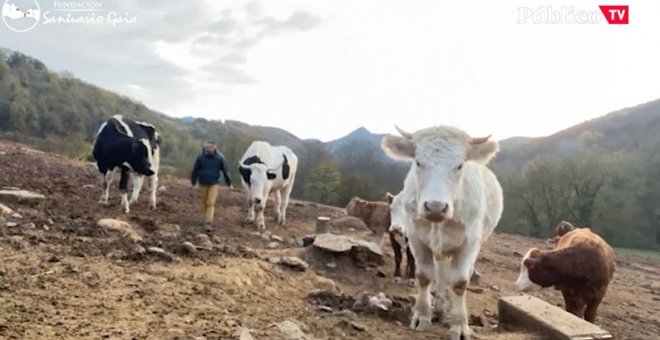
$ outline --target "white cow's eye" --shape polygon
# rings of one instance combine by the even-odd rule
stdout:
[[[418,167],[422,167],[422,165],[420,161],[418,160],[417,159],[416,164]]]
[[[463,170],[462,169],[464,164],[462,163],[459,165],[458,165],[456,169],[457,169],[457,171]]]

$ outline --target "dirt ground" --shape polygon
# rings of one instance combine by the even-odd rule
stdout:
[[[343,210],[305,202],[293,201],[288,212],[289,226],[283,227],[274,224],[272,211],[267,211],[267,230],[284,240],[278,249],[267,249],[270,242],[257,233],[254,227],[241,225],[245,213],[243,193],[223,188],[220,194],[214,229],[208,239],[204,239],[197,194],[184,179],[161,177],[158,210],[148,210],[148,196],[145,189],[128,217],[120,212],[118,192],[113,186],[110,206],[98,206],[101,177],[93,164],[72,161],[56,155],[41,153],[16,144],[0,141],[0,187],[10,186],[42,193],[48,198],[36,206],[7,204],[22,215],[15,227],[7,228],[0,236],[0,339],[234,339],[237,329],[248,328],[255,339],[283,339],[276,325],[286,320],[295,321],[310,339],[446,339],[447,325],[437,324],[427,333],[414,333],[407,328],[407,319],[416,289],[391,283],[392,254],[386,239],[382,245],[387,259],[384,266],[361,268],[348,258],[322,257],[297,243],[296,239],[313,232],[315,218],[320,215],[340,218]],[[620,253],[617,258],[617,272],[598,314],[597,324],[613,333],[615,339],[657,339],[660,332],[660,261]],[[468,306],[475,324],[472,328],[480,339],[536,339],[535,335],[497,329],[497,298],[517,294],[515,284],[521,256],[532,246],[548,247],[543,241],[513,235],[495,234],[482,249],[476,269],[484,276],[468,295]],[[402,312],[397,319],[340,310],[352,298],[365,291],[370,293],[383,292],[399,303]],[[311,270],[299,272],[266,261],[274,255],[299,255],[311,264]],[[114,218],[129,221],[140,240],[134,240],[124,233],[102,229],[96,222],[103,218]],[[321,311],[309,295],[316,290],[339,290],[348,301],[324,301],[334,312]],[[559,291],[546,290],[533,294],[559,306],[563,303]],[[187,240],[197,245],[202,240],[210,240],[212,247],[185,253],[180,245]],[[333,232],[366,236],[366,230],[337,223]],[[156,246],[175,255],[165,258],[145,252],[145,248]],[[363,330],[355,329],[350,321],[364,326]],[[326,263],[336,263],[336,268],[329,268]]]

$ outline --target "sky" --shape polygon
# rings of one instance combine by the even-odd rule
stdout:
[[[297,0],[203,0],[169,1],[93,0],[88,3],[95,11],[78,11],[71,14],[103,16],[105,23],[52,23],[57,17],[66,15],[61,1],[38,1],[41,9],[41,22],[28,33],[13,32],[0,22],[0,45],[38,58],[55,71],[69,71],[83,80],[139,100],[151,108],[175,117],[193,116],[284,128],[301,138],[336,139],[363,125],[371,131],[395,133],[394,124],[411,131],[434,125],[454,125],[475,136],[491,135],[498,140],[514,136],[543,136],[612,111],[660,98],[660,45],[656,36],[660,30],[660,1],[608,1],[604,4],[629,4],[629,25],[608,25],[596,1],[491,1]],[[19,8],[36,0],[13,0]],[[566,23],[577,19],[579,12],[587,23]],[[561,17],[562,23],[549,22]]]

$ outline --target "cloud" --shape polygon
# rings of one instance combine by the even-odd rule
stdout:
[[[32,31],[24,35],[3,33],[3,43],[7,46],[40,59],[57,71],[67,70],[86,80],[112,90],[147,101],[146,104],[159,109],[173,107],[184,98],[191,99],[201,89],[212,90],[216,93],[227,93],[228,89],[217,88],[253,84],[258,81],[244,69],[248,66],[250,51],[266,38],[274,37],[276,32],[300,32],[309,30],[320,22],[319,18],[309,13],[296,11],[281,21],[268,14],[262,1],[253,1],[228,8],[218,7],[223,5],[202,0],[191,0],[184,2],[165,2],[154,0],[100,0],[105,11],[97,14],[104,16],[111,10],[120,15],[134,16],[138,21],[131,24],[108,25],[78,24],[40,24]],[[42,13],[51,10],[50,16],[61,14],[52,10],[52,4],[43,5]]]

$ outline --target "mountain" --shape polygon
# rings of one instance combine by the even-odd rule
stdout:
[[[519,168],[529,161],[539,156],[558,158],[572,157],[580,154],[588,150],[598,149],[606,152],[625,151],[633,151],[648,147],[652,147],[660,143],[660,99],[635,106],[615,111],[600,117],[592,119],[545,137],[538,138],[516,137],[505,140],[501,142],[502,151],[495,160],[496,164]]]

